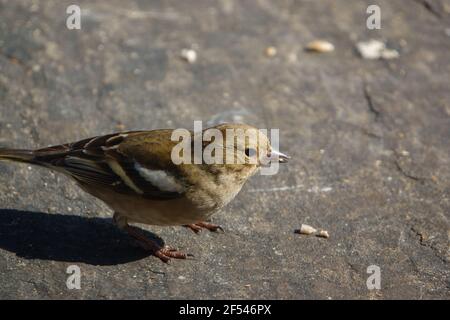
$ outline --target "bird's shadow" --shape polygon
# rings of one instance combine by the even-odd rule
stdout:
[[[71,215],[54,214],[6,209],[0,209],[0,248],[7,250],[27,259],[38,259],[68,262],[80,262],[95,265],[112,265],[125,263],[138,260],[150,255],[150,253],[136,246],[131,238],[116,227],[107,218],[89,218]],[[164,244],[161,238],[147,231],[142,231],[150,238],[157,241],[162,245]]]

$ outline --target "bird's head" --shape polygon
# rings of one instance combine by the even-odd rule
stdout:
[[[207,170],[218,173],[223,173],[234,176],[238,180],[244,181],[255,173],[263,166],[270,166],[273,162],[282,163],[287,162],[289,157],[282,153],[272,147],[268,138],[264,132],[246,124],[222,124],[203,131],[203,165],[207,167]]]

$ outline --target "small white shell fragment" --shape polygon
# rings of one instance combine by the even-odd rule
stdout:
[[[310,235],[317,232],[317,229],[316,229],[309,225],[303,224],[302,224],[300,228],[297,232],[297,233],[301,234]]]
[[[267,47],[265,51],[266,56],[270,57],[274,57],[277,53],[277,51],[276,47],[270,46],[271,47]]]
[[[356,46],[361,56],[365,59],[370,59],[372,60],[381,58],[386,59],[390,59],[399,58],[399,52],[393,49],[387,49],[385,43],[378,40],[372,40],[374,39],[368,41],[358,42]]]
[[[381,54],[381,51],[385,49],[385,45],[383,42],[376,40],[369,40],[371,41],[362,42],[358,42],[357,44],[357,48],[361,56],[365,59],[376,59],[380,58]]]
[[[333,44],[327,41],[323,40],[316,40],[311,42],[306,45],[306,49],[309,51],[312,51],[320,53],[325,53],[334,51],[335,48]]]
[[[195,50],[189,49],[182,49],[181,52],[181,57],[189,63],[192,64],[196,62],[197,58],[197,54]]]
[[[328,238],[329,238],[329,234],[328,231],[324,230],[320,230],[316,235],[317,237]]]

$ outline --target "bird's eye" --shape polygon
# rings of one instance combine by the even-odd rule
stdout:
[[[246,156],[248,157],[252,157],[256,155],[256,150],[252,148],[246,148],[245,151]]]

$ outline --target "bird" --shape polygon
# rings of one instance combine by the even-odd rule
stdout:
[[[191,229],[195,232],[205,229],[212,231],[224,230],[219,226],[210,222],[210,217],[234,199],[248,179],[262,167],[275,163],[285,163],[290,158],[272,147],[266,135],[260,130],[247,124],[225,123],[198,132],[188,131],[187,136],[190,140],[184,146],[194,146],[193,151],[188,148],[177,154],[184,156],[193,155],[194,161],[179,163],[173,159],[175,147],[180,145],[179,141],[172,139],[176,129],[161,129],[118,132],[89,138],[74,142],[32,150],[22,149],[0,148],[0,159],[36,165],[61,173],[74,179],[81,189],[104,202],[114,212],[112,222],[120,229],[128,233],[139,245],[164,262],[169,262],[171,258],[186,259],[190,255],[146,237],[142,230],[132,224],[139,224],[162,226],[183,226]],[[201,161],[208,150],[217,162],[195,161],[199,157],[195,152],[195,142],[200,140]],[[210,139],[200,139],[208,129],[220,134]],[[228,132],[252,133],[241,138],[229,137]]]

